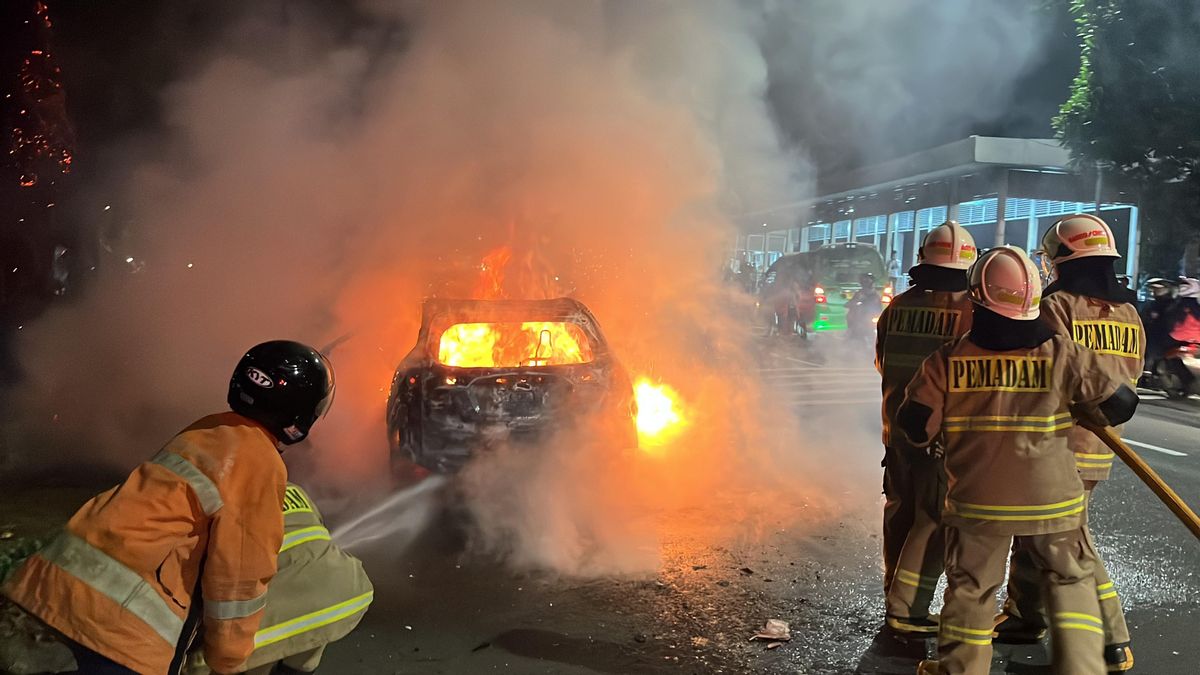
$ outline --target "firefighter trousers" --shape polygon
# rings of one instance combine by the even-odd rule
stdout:
[[[938,652],[942,672],[950,674],[986,675],[990,669],[992,654],[992,633],[997,592],[1004,582],[1006,561],[1014,537],[987,533],[975,528],[945,526],[947,585],[939,629]],[[1051,619],[1054,672],[1060,675],[1095,675],[1107,672],[1103,657],[1104,638],[1093,574],[1095,558],[1084,527],[1064,532],[1015,537],[1016,546],[1027,552],[1039,573]]]
[[[1014,547],[1010,560],[1009,579],[1004,611],[1028,626],[1035,628],[1043,628],[1047,626],[1039,574],[1027,553]],[[1106,646],[1129,643],[1131,638],[1118,594],[1096,547],[1089,528],[1085,522],[1084,529],[1088,544],[1092,549],[1096,562],[1094,575],[1096,583],[1100,612],[1104,625]],[[1089,509],[1092,495],[1092,485],[1086,482]]]
[[[887,615],[900,618],[924,618],[928,616],[938,581],[943,571],[944,541],[941,518],[946,489],[946,477],[942,460],[911,453],[898,459],[904,463],[903,471],[907,479],[907,492],[901,498],[911,510],[911,520],[893,568],[892,580],[887,590]]]
[[[885,447],[885,456],[883,462],[883,492],[885,499],[883,513],[883,536],[884,592],[885,596],[890,592],[900,555],[909,532],[912,528],[915,517],[911,464],[905,456],[905,450],[897,447]]]
[[[314,673],[319,665],[326,646],[322,645],[313,649],[287,657],[278,662],[266,664],[246,671],[246,675],[289,675],[293,673]]]

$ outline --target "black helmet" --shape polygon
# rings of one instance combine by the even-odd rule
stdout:
[[[333,400],[335,388],[332,364],[315,349],[301,343],[280,340],[262,343],[252,348],[240,359],[230,380],[228,402],[233,411],[261,423],[282,443],[290,445],[305,439],[314,423],[327,412]]]

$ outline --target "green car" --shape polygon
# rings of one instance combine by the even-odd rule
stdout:
[[[857,243],[828,244],[814,250],[781,257],[767,270],[764,281],[763,293],[793,284],[811,285],[815,303],[812,329],[817,332],[846,330],[847,304],[862,287],[860,280],[862,274],[869,273],[875,278],[877,286],[889,300],[892,293],[885,275],[884,262],[878,250],[873,245]]]

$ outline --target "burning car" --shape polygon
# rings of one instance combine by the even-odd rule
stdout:
[[[454,473],[476,453],[501,444],[532,444],[552,433],[572,428],[595,434],[620,447],[636,447],[635,407],[631,380],[612,354],[595,318],[583,304],[569,297],[549,300],[427,300],[423,307],[422,321],[416,345],[396,369],[387,406],[387,421],[393,474],[410,476],[414,465],[439,473]]]

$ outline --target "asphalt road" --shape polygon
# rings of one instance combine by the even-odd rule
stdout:
[[[461,520],[448,515],[425,519],[434,490],[400,498],[377,517],[394,528],[370,545],[355,547],[376,587],[376,600],[357,631],[328,649],[322,672],[343,674],[430,673],[910,673],[933,643],[901,644],[883,631],[879,542],[880,499],[878,378],[870,364],[870,348],[820,336],[811,343],[764,343],[759,356],[763,382],[797,424],[787,447],[808,461],[794,491],[784,493],[716,492],[697,505],[648,515],[659,535],[661,562],[654,571],[621,575],[589,573],[571,577],[531,571],[475,547]],[[1128,611],[1138,672],[1163,675],[1200,673],[1200,546],[1129,470],[1118,466],[1111,480],[1097,490],[1092,516],[1094,533]],[[1194,507],[1200,506],[1200,401],[1169,402],[1147,395],[1125,434],[1153,467]],[[38,536],[65,519],[91,491],[30,488],[0,493],[0,523],[20,536]],[[997,648],[994,673],[1050,673],[1046,647]],[[789,622],[793,640],[776,648],[748,640],[771,617]],[[322,504],[328,515],[337,505]]]
[[[731,539],[714,536],[714,524],[728,511],[716,496],[709,508],[656,515],[662,536],[663,562],[655,575],[574,579],[511,571],[504,561],[470,553],[451,524],[435,524],[402,552],[382,548],[360,552],[377,587],[377,600],[358,631],[329,649],[325,660],[330,673],[450,673],[504,671],[519,673],[742,672],[793,673],[910,673],[931,644],[903,644],[880,631],[882,618],[879,556],[878,379],[870,363],[870,348],[821,335],[810,343],[764,343],[760,358],[763,380],[797,417],[804,437],[796,448],[857,478],[845,488],[845,505],[832,510],[798,499],[779,508],[812,516],[755,524],[755,534]],[[1138,673],[1200,673],[1200,546],[1129,470],[1120,465],[1109,482],[1098,489],[1092,515],[1093,531],[1127,608]],[[1168,402],[1149,395],[1125,433],[1145,458],[1188,502],[1200,507],[1200,401]],[[995,673],[1050,673],[1046,647],[996,647]],[[789,621],[794,639],[774,650],[748,640],[768,617]]]

